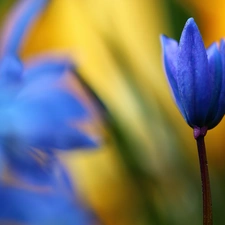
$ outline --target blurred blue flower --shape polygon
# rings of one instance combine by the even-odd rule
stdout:
[[[67,150],[77,148],[85,148],[96,147],[96,140],[73,124],[80,121],[86,122],[90,120],[90,115],[88,111],[76,96],[64,89],[59,87],[60,81],[65,74],[74,71],[74,66],[72,62],[66,58],[62,57],[51,57],[43,55],[37,59],[32,59],[28,62],[22,62],[19,57],[19,49],[26,31],[32,23],[35,18],[42,10],[48,1],[44,0],[23,0],[17,2],[17,4],[11,12],[2,32],[0,44],[0,201],[2,206],[0,212],[0,224],[26,224],[33,225],[37,224],[56,225],[90,225],[92,220],[89,213],[82,209],[78,204],[74,196],[74,190],[69,177],[63,166],[59,161],[55,153],[55,149]]]
[[[29,154],[36,148],[48,151],[52,149],[68,149],[84,147],[95,147],[96,143],[92,138],[74,126],[71,126],[73,122],[79,120],[88,120],[90,116],[79,100],[72,94],[61,88],[57,87],[57,83],[64,74],[69,71],[73,71],[73,65],[68,59],[44,56],[37,60],[31,60],[33,63],[22,63],[18,56],[18,50],[27,27],[43,8],[48,1],[42,0],[36,1],[31,0],[27,1],[20,1],[10,15],[10,21],[7,21],[2,40],[0,44],[1,49],[0,70],[0,142],[1,150],[5,153],[7,160],[11,160],[13,165],[20,163],[19,167],[25,164],[35,165]]]
[[[179,44],[178,42],[163,35],[161,37],[161,41],[163,49],[164,63],[165,70],[169,82],[177,105],[186,122],[193,128],[202,128],[211,129],[219,123],[225,112],[225,41],[221,40],[219,47],[215,42],[207,49],[205,49],[201,35],[197,26],[193,18],[189,18],[182,32]]]

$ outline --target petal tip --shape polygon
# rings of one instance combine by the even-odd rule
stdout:
[[[192,32],[196,32],[196,30],[199,34],[200,33],[197,25],[195,22],[194,18],[190,17],[192,18],[190,18],[187,20],[182,33],[185,31]]]
[[[186,22],[185,27],[188,26],[197,26],[195,21],[193,17],[189,18]]]
[[[205,48],[203,40],[199,29],[193,18],[189,18],[186,23],[182,32],[180,39],[179,46],[182,47],[182,45],[184,49],[188,50],[188,48],[194,49],[197,48],[199,53],[199,51],[205,52]]]
[[[168,38],[166,35],[162,34],[160,34],[160,40],[162,41],[167,38]]]
[[[160,41],[162,46],[164,46],[167,41],[169,38],[169,37],[163,34],[161,34],[160,37]]]
[[[177,41],[171,38],[170,38],[167,36],[163,34],[161,34],[160,37],[160,41],[163,48],[167,47],[168,46],[174,46],[172,47],[176,48],[178,44]]]

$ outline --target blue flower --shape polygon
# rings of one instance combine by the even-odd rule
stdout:
[[[40,224],[53,225],[90,225],[94,221],[91,213],[82,208],[74,195],[74,189],[66,170],[58,159],[55,150],[60,149],[65,150],[96,147],[97,143],[95,139],[77,127],[77,122],[88,122],[91,118],[89,112],[77,96],[63,88],[59,85],[66,73],[74,71],[74,65],[70,60],[64,57],[42,55],[41,57],[22,62],[19,56],[19,50],[26,31],[46,4],[48,0],[20,0],[9,15],[1,35],[0,48],[0,200],[2,207],[0,211],[0,224],[23,224],[36,225]]]
[[[30,60],[31,62],[22,62],[19,57],[19,49],[26,30],[33,21],[33,20],[43,8],[47,2],[46,0],[31,0],[27,1],[19,1],[9,17],[11,19],[6,22],[2,37],[0,44],[1,53],[0,64],[0,140],[1,151],[5,153],[7,160],[11,161],[14,166],[21,161],[21,167],[24,162],[32,164],[28,153],[33,151],[33,147],[47,151],[54,149],[69,149],[87,147],[96,147],[96,141],[72,124],[77,121],[86,121],[90,119],[89,113],[77,97],[68,92],[64,89],[57,87],[57,84],[66,72],[74,70],[74,65],[66,58],[43,56],[36,60]]]
[[[191,128],[198,128],[211,129],[217,125],[221,120],[225,112],[225,41],[221,40],[219,47],[217,43],[213,43],[209,48],[205,49],[201,35],[197,26],[193,18],[189,18],[182,32],[179,44],[178,42],[163,35],[161,37],[161,41],[163,49],[164,65],[167,77],[169,82],[177,105],[182,115]]]
[[[23,0],[18,2],[9,15],[2,32],[0,44],[0,153],[0,180],[4,166],[9,167],[19,176],[25,180],[36,184],[45,183],[51,175],[51,167],[55,162],[55,149],[67,150],[81,148],[92,148],[97,146],[96,139],[83,131],[77,126],[77,122],[81,123],[90,122],[90,113],[83,105],[79,98],[65,89],[59,87],[63,77],[66,73],[74,71],[74,65],[67,57],[43,55],[33,58],[28,61],[22,62],[19,56],[19,50],[26,31],[41,11],[48,1],[46,0]]]

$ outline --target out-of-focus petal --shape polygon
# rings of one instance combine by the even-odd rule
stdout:
[[[32,113],[35,117],[40,112],[40,116],[47,117],[61,121],[69,120],[74,119],[84,119],[89,117],[90,115],[88,111],[77,97],[68,92],[59,89],[55,89],[50,86],[48,90],[45,86],[43,89],[40,85],[35,83],[29,87],[25,87],[18,95],[15,100],[13,107],[13,111],[16,112],[18,111],[18,115],[24,113],[28,115]]]
[[[65,93],[65,92],[56,91],[54,92],[47,92],[41,96],[31,96],[30,100],[28,96],[22,100],[19,100],[14,103],[11,108],[6,114],[11,122],[11,127],[7,125],[6,133],[12,133],[32,146],[40,148],[52,148],[67,149],[83,147],[96,147],[96,142],[86,135],[74,128],[72,128],[72,121],[78,119],[83,119],[87,118],[86,112],[82,105],[75,101],[71,95]]]
[[[18,178],[24,182],[28,182],[29,184],[38,185],[49,185],[49,181],[50,183],[53,176],[54,179],[53,172],[54,162],[55,156],[48,152],[44,152],[44,153],[37,149],[32,148],[24,141],[19,137],[12,135],[5,138],[3,143],[1,143],[1,151],[3,154],[5,160],[4,163],[12,172],[14,177]]]
[[[12,54],[17,52],[24,34],[28,27],[33,21],[34,19],[43,8],[48,1],[49,0],[20,0],[15,6],[14,8],[8,16],[8,18],[3,30],[1,33],[3,35],[0,44],[0,55],[2,56],[8,54]]]
[[[70,199],[61,192],[53,190],[47,191],[43,193],[40,193],[10,186],[0,184],[0,202],[4,205],[0,212],[0,224],[8,224],[7,222],[12,222],[9,224],[14,224],[37,225],[89,225],[94,221],[94,217],[89,211],[82,208],[74,199]]]
[[[48,77],[53,76],[57,79],[61,76],[67,71],[71,71],[75,70],[75,67],[71,60],[67,58],[59,57],[47,56],[43,56],[30,60],[25,65],[24,78],[27,82],[32,81],[36,79],[41,77],[46,76]]]
[[[61,150],[72,150],[82,148],[89,148],[87,149],[93,148],[97,148],[98,144],[97,140],[93,137],[82,132],[77,129],[73,129],[68,127],[62,127],[61,125],[61,128],[57,130],[59,131],[52,132],[51,131],[52,135],[47,137],[44,135],[38,135],[30,137],[28,135],[27,139],[30,141],[30,145],[33,145],[43,149],[44,148],[55,148]]]
[[[199,31],[197,26],[191,17],[186,23],[182,33],[179,45],[178,59],[177,70],[177,81],[178,87],[180,94],[181,100],[187,115],[189,121],[191,121],[190,127],[197,126],[202,127],[206,119],[207,114],[209,110],[213,88],[211,84],[212,84],[213,80],[212,78],[213,74],[209,74],[208,67],[208,62],[206,52],[201,35]]]
[[[22,79],[23,66],[21,62],[16,56],[12,55],[6,55],[0,62],[0,83],[1,89],[11,84],[20,84]]]

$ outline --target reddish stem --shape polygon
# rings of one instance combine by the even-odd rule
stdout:
[[[208,165],[206,151],[204,139],[204,137],[207,131],[207,128],[203,128],[199,129],[198,127],[198,131],[200,130],[201,131],[196,133],[198,133],[198,135],[195,135],[196,140],[198,149],[199,161],[200,165],[201,177],[202,186],[203,206],[203,225],[213,225],[212,212],[212,202],[211,197],[210,182],[208,169]],[[195,130],[194,129],[194,134],[196,134]]]

